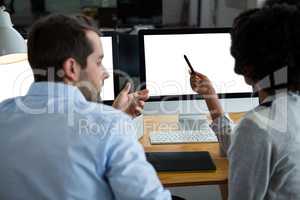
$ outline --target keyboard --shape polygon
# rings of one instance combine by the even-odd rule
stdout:
[[[150,133],[150,140],[151,144],[166,144],[187,143],[193,143],[218,142],[218,140],[214,132],[210,129],[206,130],[196,131],[195,130],[191,131],[187,130],[173,131],[154,131]]]

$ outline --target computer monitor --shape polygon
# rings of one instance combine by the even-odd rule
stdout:
[[[0,102],[6,99],[11,98],[18,96],[22,96],[26,94],[30,86],[34,81],[33,73],[28,61],[27,60],[22,62],[4,65],[0,65]],[[101,39],[103,46],[104,55],[103,64],[106,69],[109,73],[110,77],[104,81],[104,85],[102,89],[101,96],[104,103],[109,104],[114,100],[117,92],[118,81],[114,72],[114,68],[117,64],[117,55],[116,57],[117,50],[115,34],[113,33],[104,33]]]
[[[118,64],[118,48],[116,36],[116,33],[112,32],[103,32],[103,36],[101,36],[101,40],[103,47],[104,54],[103,63],[104,66],[109,73],[109,75],[110,75],[108,79],[104,81],[104,85],[102,89],[101,96],[104,103],[110,103],[114,100],[117,95],[119,82],[117,76],[116,71]]]
[[[149,90],[150,100],[159,100],[200,99],[201,97],[192,90],[190,84],[190,78],[188,66],[184,58],[184,54],[188,57],[195,70],[208,76],[212,82],[220,98],[245,97],[251,97],[252,88],[246,84],[243,77],[234,73],[234,60],[230,53],[231,40],[229,30],[231,29],[206,29],[168,30],[144,30],[139,32],[140,48],[141,55],[140,62],[141,83]]]
[[[0,64],[0,102],[9,98],[12,98],[18,96],[22,96],[26,94],[32,82],[34,82],[33,74],[30,66],[27,60],[21,62],[10,64],[4,65]]]

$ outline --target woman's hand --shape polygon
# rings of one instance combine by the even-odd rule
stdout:
[[[216,95],[215,89],[214,88],[211,82],[208,77],[203,74],[200,73],[195,71],[194,73],[191,73],[190,82],[191,86],[193,90],[194,91],[199,94],[203,96],[205,98],[210,96],[208,95]]]
[[[224,112],[222,107],[219,101],[218,96],[211,82],[208,77],[203,74],[200,73],[195,71],[196,72],[191,73],[190,82],[191,86],[193,90],[194,91],[199,94],[205,99],[206,103],[211,115],[212,120],[213,120],[221,116]]]

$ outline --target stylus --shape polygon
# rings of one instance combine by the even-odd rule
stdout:
[[[188,65],[190,69],[191,73],[192,74],[196,72],[194,70],[186,55],[184,55],[184,58]]]

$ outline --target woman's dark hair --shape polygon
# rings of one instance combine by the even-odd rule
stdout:
[[[48,75],[44,74],[44,72],[48,72],[51,67],[54,73],[53,81],[61,81],[63,77],[59,77],[57,72],[60,70],[65,60],[71,57],[75,59],[80,64],[82,68],[86,68],[86,61],[88,56],[93,52],[93,48],[91,42],[86,36],[86,31],[93,31],[99,33],[96,29],[81,22],[74,18],[62,15],[52,15],[39,20],[33,25],[29,34],[27,46],[28,46],[28,60],[35,74],[34,75],[36,82],[43,81],[50,81]],[[42,74],[40,70],[44,70]]]
[[[244,67],[248,65],[252,66],[254,70],[251,79],[258,81],[282,68],[287,67],[288,71],[288,84],[295,84],[300,82],[300,65],[300,15],[299,11],[295,6],[283,5],[273,5],[275,6],[250,10],[243,13],[235,19],[231,34],[232,40],[231,53],[236,60],[235,67],[235,72],[244,75],[245,72]]]

